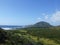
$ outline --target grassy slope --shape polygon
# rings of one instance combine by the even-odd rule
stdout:
[[[6,43],[3,45],[23,45],[19,42],[23,41],[24,45],[27,45],[33,43],[33,45],[41,45],[39,44],[43,45],[41,44],[48,45],[60,45],[60,29],[50,28],[24,28],[26,29],[16,30],[10,30],[6,31],[8,36],[9,40],[6,40]]]
[[[26,34],[30,34],[25,36],[30,36],[30,38],[34,40],[36,42],[40,41],[41,42],[45,45],[60,45],[60,30],[58,29],[52,28],[54,29],[48,28],[44,29],[40,28],[27,28],[29,29],[21,30],[20,31],[20,32],[24,31],[28,33]]]

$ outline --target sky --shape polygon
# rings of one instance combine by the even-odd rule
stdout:
[[[52,25],[60,25],[60,0],[0,0],[0,25],[28,25],[36,23],[40,21],[44,21],[50,23]]]

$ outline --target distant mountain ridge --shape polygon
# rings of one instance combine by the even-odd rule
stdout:
[[[36,27],[34,28],[38,27],[42,28],[53,27],[52,25],[47,22],[41,21],[39,22],[38,22],[34,24],[29,26],[29,25],[25,27]]]
[[[38,22],[32,25],[27,25],[23,26],[13,25],[0,25],[1,28],[21,28],[32,27],[38,27],[42,28],[53,27],[60,27],[60,25],[58,26],[54,26],[50,24],[49,23],[44,21],[39,21],[41,22]]]
[[[0,25],[1,28],[21,28],[23,26],[11,25]]]
[[[39,27],[43,28],[48,27],[52,27],[52,25],[46,22],[42,21],[40,22],[36,22],[38,23],[34,24],[34,27]]]

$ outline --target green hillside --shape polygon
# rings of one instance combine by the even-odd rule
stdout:
[[[51,29],[53,28],[23,28],[25,29],[15,30],[2,30],[1,28],[0,33],[0,44],[3,45],[60,45],[60,30],[56,30],[55,28]],[[1,37],[4,37],[2,39],[1,41]],[[4,36],[2,36],[2,35],[3,35]],[[4,39],[4,40],[3,41],[3,39]]]
[[[33,25],[34,26],[26,27],[21,29],[11,30],[4,30],[0,28],[0,45],[60,45],[60,26],[52,26],[48,23],[44,22],[42,23],[40,22]],[[45,26],[46,26],[46,27],[45,28]],[[42,28],[41,29],[41,27],[42,27]]]

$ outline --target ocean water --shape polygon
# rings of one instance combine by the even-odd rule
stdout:
[[[1,29],[8,30],[12,30],[12,28],[3,28]]]

